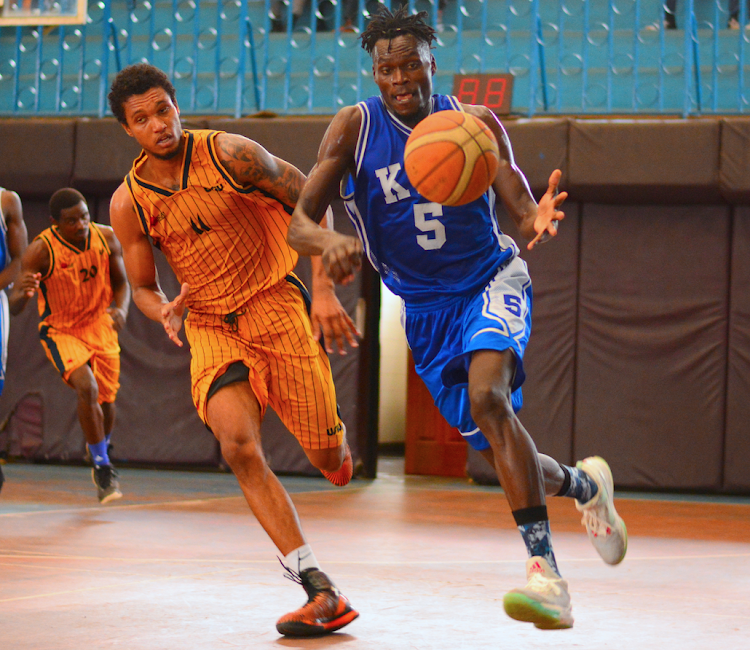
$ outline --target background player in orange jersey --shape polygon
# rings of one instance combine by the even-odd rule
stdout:
[[[66,383],[76,390],[78,398],[78,415],[94,467],[92,473],[99,500],[103,504],[121,497],[117,474],[108,457],[108,445],[115,418],[115,398],[119,387],[120,351],[117,332],[124,328],[130,301],[130,290],[125,273],[120,244],[109,226],[92,223],[84,196],[72,188],[64,188],[54,193],[49,202],[51,226],[36,237],[22,258],[20,274],[10,295],[11,313],[18,314],[34,294],[38,292],[38,308],[40,316],[40,336],[45,352]]]
[[[0,187],[0,394],[4,386],[7,358],[7,350],[9,330],[9,312],[8,299],[4,289],[12,283],[20,267],[20,259],[28,245],[27,231],[23,218],[22,205],[19,197],[16,193]],[[0,491],[4,481],[2,468],[0,464]]]
[[[145,63],[123,69],[114,80],[109,98],[113,114],[144,149],[111,201],[110,219],[121,243],[135,303],[150,319],[162,323],[168,336],[178,345],[183,313],[187,306],[186,334],[191,347],[192,394],[198,413],[219,441],[223,455],[236,476],[250,508],[281,553],[290,576],[307,590],[308,603],[277,621],[278,632],[296,637],[329,633],[351,622],[358,614],[321,569],[305,539],[290,496],[267,465],[261,445],[260,427],[267,405],[272,406],[288,429],[297,437],[311,463],[336,485],[346,485],[352,476],[352,461],[337,408],[328,357],[315,337],[306,308],[307,292],[292,271],[299,257],[285,242],[289,220],[306,177],[296,168],[270,154],[258,144],[238,135],[209,131],[182,131],[174,87],[163,72]],[[355,327],[338,302],[318,260],[313,260],[315,300],[328,300],[321,322],[326,339],[355,344]],[[180,295],[170,302],[159,287],[151,244],[162,250],[182,285]]]

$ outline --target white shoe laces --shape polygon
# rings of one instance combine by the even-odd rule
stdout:
[[[558,580],[549,578],[539,573],[535,573],[530,577],[526,588],[538,593],[553,592],[555,596],[559,596],[562,590]]]
[[[583,512],[582,523],[585,527],[597,536],[605,536],[611,533],[612,527],[609,522],[597,515],[594,508]]]

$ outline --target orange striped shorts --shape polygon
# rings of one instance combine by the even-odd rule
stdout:
[[[185,324],[186,334],[191,347],[192,397],[200,417],[206,424],[208,395],[213,382],[224,373],[231,364],[240,361],[249,369],[249,383],[260,405],[262,417],[270,404],[284,424],[305,449],[324,449],[338,446],[343,442],[344,428],[338,414],[335,391],[328,357],[322,347],[314,338],[302,291],[304,288],[296,277],[291,277],[254,296],[242,307],[227,316],[190,312]]]
[[[114,402],[119,388],[120,362],[120,349],[117,332],[113,329],[111,316],[104,314],[99,320],[86,327],[62,331],[44,324],[40,325],[40,338],[46,355],[67,383],[72,372],[87,363],[91,366],[99,391],[98,400],[100,404]]]

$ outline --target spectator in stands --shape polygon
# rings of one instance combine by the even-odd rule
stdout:
[[[727,25],[727,28],[731,30],[740,30],[740,9],[739,0],[729,0],[728,9],[729,13],[729,17]],[[748,0],[747,11],[745,18],[746,21],[750,21],[750,0]],[[745,24],[745,29],[750,29],[750,22]]]
[[[666,0],[664,4],[663,27],[666,30],[670,30],[677,29],[676,12],[677,0]],[[728,8],[729,16],[727,24],[727,28],[731,30],[736,30],[740,29],[739,14],[739,0],[729,0]],[[647,30],[657,31],[660,26],[658,21],[646,27]],[[745,19],[750,20],[750,0],[748,0],[748,11]],[[747,23],[746,29],[750,28],[750,23]],[[445,0],[440,1],[445,3]]]
[[[20,268],[20,261],[28,245],[27,231],[23,217],[22,205],[18,194],[0,187],[0,270],[0,316],[0,394],[4,386],[6,366],[9,329],[9,310],[8,297],[4,290],[13,283]],[[2,469],[0,465],[0,491],[4,481]]]
[[[645,29],[651,31],[658,31],[662,26],[666,30],[672,30],[677,29],[676,18],[676,8],[677,0],[667,0],[663,5],[664,11],[662,24],[657,21],[651,24],[647,25]]]
[[[275,0],[272,4],[272,17],[271,32],[280,33],[287,31],[287,20],[285,8],[290,5],[282,0]],[[329,25],[333,11],[331,3],[327,0],[324,0],[318,3],[318,14],[316,22],[316,31],[329,31]],[[304,23],[303,14],[308,3],[307,0],[291,0],[292,12],[292,31]],[[308,23],[312,26],[312,15]]]

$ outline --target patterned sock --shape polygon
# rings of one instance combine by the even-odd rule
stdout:
[[[560,576],[552,546],[550,526],[546,506],[539,506],[519,510],[512,513],[528,551],[529,557],[544,557],[552,569]]]
[[[581,503],[586,503],[598,493],[598,487],[592,478],[585,472],[577,468],[559,464],[565,475],[565,478],[561,489],[556,496],[562,496],[575,498]]]
[[[94,444],[87,444],[94,466],[99,467],[109,465],[110,461],[108,456],[106,439],[98,443]]]

